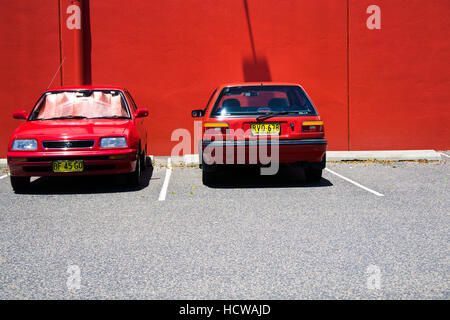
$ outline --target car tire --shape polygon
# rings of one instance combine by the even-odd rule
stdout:
[[[205,185],[209,185],[213,183],[214,179],[213,174],[213,170],[214,172],[213,166],[203,163],[202,166],[202,183]]]
[[[136,167],[134,171],[128,174],[128,185],[131,187],[135,188],[140,186],[141,178],[141,156],[139,153],[137,157]]]
[[[16,193],[20,193],[25,191],[25,190],[29,188],[30,184],[30,177],[20,177],[10,176],[11,185],[13,189]]]
[[[145,171],[147,166],[145,165],[147,164],[146,161],[146,154],[145,150],[144,150],[141,155],[140,157],[141,171]]]
[[[309,167],[310,168],[305,168],[305,172],[306,180],[309,182],[319,182],[321,179],[323,170],[321,169]]]

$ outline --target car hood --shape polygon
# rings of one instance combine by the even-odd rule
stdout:
[[[27,121],[16,129],[15,134],[16,138],[24,137],[40,137],[45,136],[70,138],[71,137],[103,136],[112,135],[121,135],[126,133],[130,120],[118,119],[78,119],[74,120],[55,120],[33,121]]]

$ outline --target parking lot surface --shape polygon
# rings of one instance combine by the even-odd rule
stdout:
[[[13,194],[7,177],[0,180],[0,299],[117,299],[121,298],[174,299],[406,299],[450,299],[449,262],[449,195],[450,161],[428,163],[408,162],[378,163],[329,163],[319,184],[306,183],[301,169],[282,167],[277,176],[260,176],[257,171],[242,169],[228,170],[219,174],[214,185],[206,186],[201,183],[201,169],[180,167],[168,168],[156,166],[146,171],[143,186],[135,190],[124,187],[119,179],[108,177],[35,179],[28,194]],[[80,289],[68,286],[71,265],[80,269]]]

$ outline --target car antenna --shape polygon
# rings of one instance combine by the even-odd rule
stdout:
[[[49,89],[53,82],[55,78],[62,66],[66,58],[67,57],[64,57],[62,62],[60,64],[52,79],[47,88],[46,91]]]

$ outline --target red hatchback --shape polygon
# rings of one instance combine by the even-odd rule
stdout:
[[[127,174],[129,183],[134,186],[139,185],[141,170],[145,169],[145,158],[147,147],[147,134],[143,118],[148,116],[148,110],[137,107],[128,91],[124,88],[80,86],[82,87],[65,87],[48,90],[41,96],[29,115],[24,111],[14,111],[13,118],[27,120],[13,132],[8,148],[7,158],[12,186],[15,191],[22,191],[30,185],[30,176],[57,176],[80,175]]]
[[[324,132],[324,124],[313,104],[301,86],[297,84],[283,83],[244,83],[223,85],[215,90],[204,110],[192,110],[192,117],[203,117],[203,138],[200,146],[201,163],[204,183],[209,183],[211,179],[211,172],[215,171],[220,165],[286,163],[297,164],[304,167],[307,180],[313,182],[319,181],[326,163],[326,151],[327,143]]]

